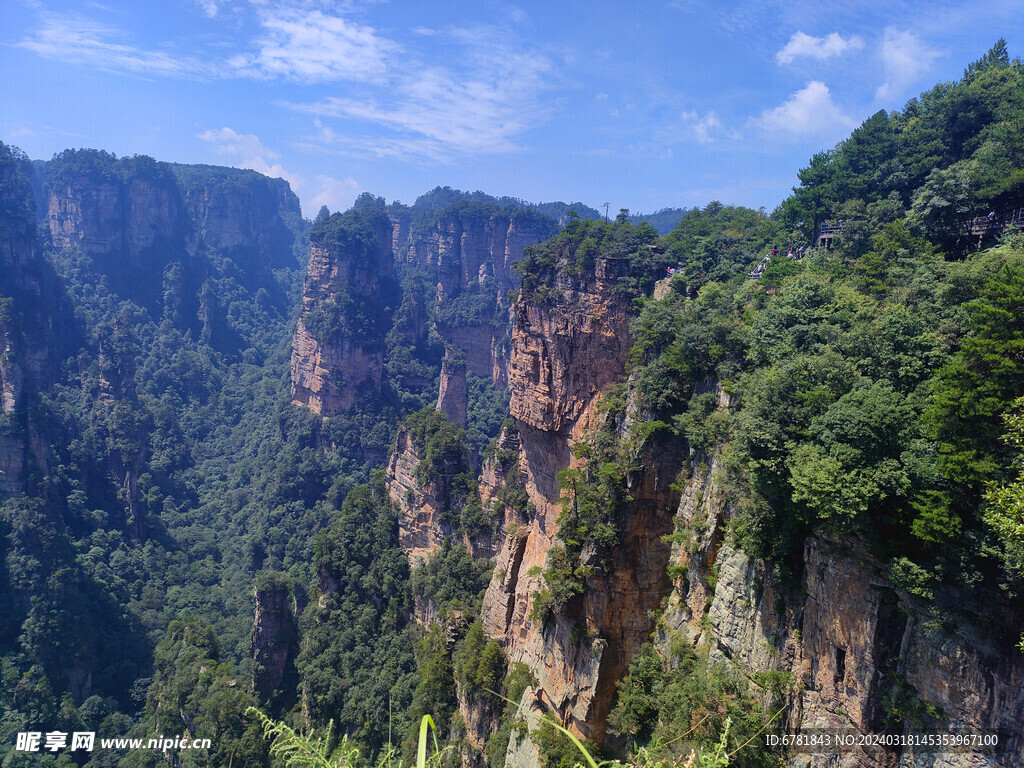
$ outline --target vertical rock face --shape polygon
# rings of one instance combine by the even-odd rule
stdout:
[[[440,519],[449,501],[445,474],[422,485],[416,474],[421,458],[417,453],[409,432],[404,430],[399,433],[395,449],[390,458],[387,473],[387,484],[389,497],[398,514],[399,526],[399,543],[409,556],[411,565],[419,565],[439,550],[444,537],[451,534],[450,527],[441,525]]]
[[[424,410],[408,418],[399,432],[389,463],[386,479],[389,498],[398,515],[400,543],[415,566],[440,550],[443,541],[454,533],[462,512],[468,502],[470,466],[462,441],[461,430],[438,411]],[[465,532],[462,540],[472,552],[476,546]]]
[[[294,335],[291,365],[292,401],[325,416],[333,415],[351,407],[362,397],[379,395],[384,358],[384,342],[399,295],[393,272],[392,235],[391,224],[380,208],[333,215],[312,232],[310,258],[300,318]]]
[[[298,677],[294,662],[298,651],[298,634],[287,585],[283,580],[271,580],[255,588],[255,612],[251,646],[251,657],[253,661],[252,687],[261,701],[286,708],[292,705],[295,700]]]
[[[693,473],[677,510],[677,528],[693,531],[690,547],[676,545],[671,562],[686,569],[669,598],[658,643],[665,654],[673,630],[696,643],[709,643],[713,654],[736,664],[749,677],[774,670],[790,674],[792,683],[785,695],[784,733],[802,728],[851,729],[866,734],[883,732],[894,702],[926,723],[897,725],[908,730],[945,730],[947,726],[971,733],[999,733],[1000,751],[994,756],[976,751],[942,753],[942,766],[1024,766],[1024,662],[1018,654],[1007,653],[1010,644],[987,636],[983,607],[946,595],[941,609],[956,627],[954,632],[936,624],[932,607],[892,584],[887,569],[855,538],[836,540],[814,535],[804,543],[802,582],[797,586],[783,586],[770,567],[724,542],[724,521],[733,513],[720,481],[723,470],[717,451],[693,458]],[[809,754],[804,766],[842,765],[866,768],[927,764],[934,758],[907,750],[861,747],[846,753],[838,764],[833,753]],[[719,393],[719,407],[727,407],[727,399]],[[940,716],[924,716],[925,706]]]
[[[117,161],[103,153],[67,152],[55,161],[48,177],[47,219],[53,244],[57,249],[75,249],[92,258],[94,267],[109,280],[115,290],[147,307],[156,307],[161,299],[163,267],[169,262],[194,252],[194,245],[188,242],[191,228],[177,180],[167,166],[147,158]]]
[[[615,264],[601,263],[593,280],[577,283],[560,281],[557,302],[549,307],[517,302],[508,371],[511,415],[516,419],[519,441],[519,465],[534,513],[525,523],[510,527],[496,559],[495,575],[485,595],[483,617],[485,633],[503,641],[510,662],[525,662],[539,682],[532,694],[540,705],[555,712],[584,735],[602,741],[616,682],[650,630],[648,611],[656,608],[669,589],[664,567],[668,552],[660,537],[670,531],[670,482],[675,473],[658,471],[656,462],[647,457],[650,473],[630,485],[631,501],[619,522],[620,542],[605,569],[588,579],[580,605],[565,605],[548,624],[531,614],[533,594],[544,586],[540,573],[557,536],[560,492],[555,478],[558,471],[574,464],[570,448],[596,427],[597,404],[604,389],[625,379],[626,356],[630,345],[628,304],[612,297]],[[485,474],[484,496],[491,494]]]
[[[408,213],[392,214],[394,251],[408,263],[428,268],[436,275],[438,304],[457,302],[469,305],[469,295],[479,292],[497,296],[498,308],[502,307],[503,296],[519,284],[511,266],[521,258],[525,248],[543,241],[558,231],[554,220],[525,209],[510,213],[494,205],[474,203],[457,203],[441,211],[435,224],[425,230],[417,231],[411,226]],[[469,374],[491,377],[495,369],[494,330],[491,323],[495,315],[494,301],[481,309],[482,302],[476,302],[473,311],[440,312],[436,327],[446,342],[465,354]]]
[[[430,281],[426,298],[410,289],[404,299],[409,311],[400,329],[407,344],[422,345],[433,329],[448,346],[463,353],[467,374],[492,377],[505,367],[495,359],[506,354],[492,324],[496,310],[505,311],[504,294],[518,283],[510,268],[527,246],[540,242],[558,231],[554,219],[524,210],[510,213],[492,204],[461,202],[441,210],[430,224],[413,222],[413,210],[395,206],[385,212],[377,211],[374,223],[375,259],[354,258],[355,240],[312,237],[310,262],[299,325],[294,338],[292,362],[292,401],[328,416],[352,407],[362,396],[379,392],[385,337],[392,316],[376,318],[371,343],[348,327],[347,302],[360,298],[396,309],[400,298],[391,294],[395,271],[417,271]],[[366,210],[344,214],[359,218]],[[330,218],[340,223],[341,213]],[[426,321],[433,315],[433,328]]]
[[[467,422],[467,410],[468,404],[467,393],[466,364],[461,361],[456,361],[447,356],[442,362],[437,410],[446,415],[450,421],[465,429]]]
[[[43,468],[45,464],[45,449],[24,414],[29,393],[47,391],[52,375],[50,346],[53,340],[53,324],[61,321],[57,315],[53,275],[41,255],[37,242],[30,161],[12,148],[0,143],[0,499],[20,493],[24,488],[25,476],[30,467]]]
[[[238,171],[240,183],[225,184],[202,172],[202,167],[175,167],[184,188],[184,201],[195,232],[202,243],[249,269],[255,276],[266,279],[273,268],[295,265],[292,256],[295,235],[290,223],[302,218],[298,200],[284,179],[272,179],[252,171]]]
[[[231,275],[251,288],[273,285],[273,267],[295,266],[292,250],[302,223],[297,198],[282,179],[270,179],[252,171],[202,166],[174,166],[145,157],[118,158],[106,152],[68,150],[45,165],[45,220],[55,249],[72,249],[91,259],[92,268],[105,277],[119,294],[153,310],[170,301],[182,302],[184,292],[195,294],[213,271],[206,255],[212,251],[231,262]],[[193,296],[184,301],[190,311],[197,305]]]
[[[966,732],[999,734],[1001,748],[993,757],[978,750],[941,755],[941,763],[912,749],[858,748],[841,757],[824,753],[801,756],[802,765],[871,768],[925,764],[1024,766],[1024,660],[1010,650],[1012,640],[990,636],[984,606],[971,606],[954,594],[940,598],[954,631],[935,622],[934,607],[891,583],[888,570],[855,538],[836,540],[814,535],[805,542],[802,581],[797,585],[782,584],[770,566],[741,552],[726,538],[726,523],[734,512],[722,482],[721,446],[690,457],[691,473],[679,497],[669,488],[684,453],[680,444],[642,454],[628,484],[631,499],[620,521],[620,543],[609,566],[587,579],[585,595],[561,607],[546,625],[531,615],[532,595],[543,587],[541,571],[557,538],[558,495],[556,471],[576,464],[570,448],[598,425],[597,405],[602,391],[623,378],[629,339],[626,309],[615,302],[603,277],[615,269],[605,264],[590,284],[558,283],[555,303],[541,307],[521,302],[515,306],[507,372],[517,439],[504,435],[497,454],[515,454],[485,464],[479,487],[484,505],[492,503],[516,471],[522,474],[532,513],[506,508],[505,534],[495,556],[495,574],[484,598],[483,619],[486,634],[502,641],[510,662],[525,662],[538,682],[527,694],[527,704],[552,711],[582,734],[601,741],[615,685],[652,628],[647,611],[665,610],[654,638],[665,655],[676,632],[711,649],[712,656],[736,665],[752,682],[758,673],[783,672],[792,683],[783,694],[782,731],[802,728],[849,729],[866,735],[883,731],[895,706],[912,713],[900,727],[906,730],[953,727]],[[514,739],[507,764],[529,764],[536,754]],[[716,393],[719,408],[731,408],[731,398],[714,382],[702,382],[696,391]],[[673,529],[691,531],[691,544],[668,546],[661,538]],[[665,566],[674,564],[675,584],[669,583]]]

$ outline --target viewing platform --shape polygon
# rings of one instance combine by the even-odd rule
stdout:
[[[844,221],[840,220],[836,223],[824,222],[820,225],[818,237],[816,241],[816,246],[821,247],[830,248],[833,238],[841,236]]]

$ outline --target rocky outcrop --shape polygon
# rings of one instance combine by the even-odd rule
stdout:
[[[196,236],[201,243],[235,262],[255,280],[268,280],[273,268],[297,266],[293,250],[296,238],[295,229],[301,217],[299,202],[286,181],[279,178],[273,179],[253,171],[231,170],[231,183],[225,183],[223,176],[224,169],[208,169],[217,173],[203,173],[203,166],[174,166],[184,188],[184,201]]]
[[[397,283],[393,275],[392,228],[381,206],[332,216],[312,232],[310,255],[301,313],[293,340],[291,364],[292,401],[327,417],[352,407],[359,399],[379,396],[384,359],[384,339],[399,299]]]
[[[437,410],[446,415],[450,421],[465,429],[467,423],[467,411],[468,403],[466,369],[466,365],[464,361],[446,357],[442,362]]]
[[[408,209],[391,211],[394,251],[407,262],[431,267],[436,271],[438,283],[443,297],[453,296],[473,282],[489,277],[494,279],[503,293],[519,285],[511,267],[521,256],[526,247],[540,243],[559,231],[555,220],[527,209],[509,211],[492,204],[461,202],[447,207],[439,213],[435,222],[425,229],[418,230],[411,225],[411,213]]]
[[[394,315],[397,333],[404,343],[421,350],[440,340],[464,357],[466,374],[491,377],[501,385],[507,348],[500,343],[504,333],[494,321],[496,313],[507,311],[506,293],[518,282],[511,268],[526,247],[540,242],[558,231],[554,220],[525,209],[509,211],[488,203],[455,203],[422,222],[422,213],[396,204],[385,211],[379,201],[362,200],[352,212],[331,217],[337,223],[347,216],[352,227],[373,208],[374,258],[352,257],[360,248],[358,238],[346,237],[336,243],[314,231],[302,313],[293,343],[292,372],[293,401],[327,417],[352,407],[361,398],[379,393],[384,351],[383,341]],[[387,317],[373,317],[371,339],[349,327],[346,307],[360,298],[390,308]],[[407,387],[417,390],[430,385],[430,377],[412,376],[396,371]],[[410,276],[403,298],[388,294],[396,274]],[[454,411],[456,423],[465,423],[449,389],[442,398]],[[374,266],[368,273],[357,263]],[[449,376],[441,382],[458,383]]]
[[[935,753],[861,746],[840,752],[833,750],[794,756],[797,765],[872,768],[919,765],[968,766],[1021,766],[1024,762],[1024,661],[1009,649],[1006,638],[996,639],[984,629],[997,623],[951,594],[931,605],[892,584],[886,567],[855,538],[835,540],[818,535],[805,541],[802,576],[799,585],[785,586],[769,566],[741,552],[724,537],[724,522],[733,514],[720,482],[724,471],[716,450],[693,458],[692,474],[677,510],[676,527],[688,535],[689,543],[675,545],[671,561],[679,575],[656,636],[663,653],[676,632],[698,645],[709,644],[712,655],[732,663],[753,681],[759,673],[781,672],[790,682],[775,705],[784,707],[781,717],[783,733],[814,729],[858,735],[880,733],[893,726],[888,716],[897,705],[906,719],[896,730],[999,734],[1000,748],[993,755],[979,749]],[[947,617],[945,622],[934,621],[937,608]],[[720,392],[719,407],[728,405]]]
[[[413,566],[420,564],[439,550],[445,539],[457,533],[472,553],[476,547],[471,535],[460,523],[462,512],[471,501],[471,469],[463,442],[464,433],[442,413],[435,410],[424,410],[408,418],[401,427],[387,468],[386,481],[389,498],[398,515],[400,544],[407,553]]]
[[[784,734],[811,728],[856,735],[879,733],[888,728],[998,734],[1001,747],[995,752],[978,749],[929,754],[919,750],[860,746],[848,750],[791,755],[794,765],[875,768],[916,765],[969,766],[1024,766],[1024,662],[1008,638],[991,634],[998,621],[954,593],[927,602],[892,583],[888,568],[857,539],[815,535],[805,541],[800,581],[784,583],[770,566],[742,552],[726,533],[735,511],[725,487],[721,445],[687,457],[688,476],[678,497],[668,487],[678,468],[669,457],[685,457],[684,445],[643,452],[628,482],[630,495],[612,562],[587,579],[585,595],[562,606],[546,624],[530,612],[552,544],[557,543],[558,470],[579,464],[570,449],[600,424],[596,406],[604,390],[622,379],[629,340],[626,310],[614,302],[599,273],[592,283],[583,286],[560,278],[552,305],[516,304],[508,371],[517,441],[502,440],[503,458],[485,463],[480,489],[485,505],[509,497],[501,492],[519,472],[530,504],[529,513],[506,506],[504,533],[482,611],[485,633],[502,641],[510,662],[524,661],[538,682],[523,695],[526,709],[552,712],[580,734],[601,741],[616,682],[651,629],[664,655],[679,634],[745,674],[756,692],[765,680],[785,681],[780,690],[763,690],[765,706],[773,709]],[[510,742],[506,765],[533,765],[538,757],[528,741],[517,736]],[[714,392],[720,409],[732,408],[732,399],[714,382],[701,382],[696,392]],[[630,407],[618,427],[620,436],[629,433]],[[661,538],[674,528],[678,532],[670,549]],[[653,628],[647,614],[660,610],[663,616]]]
[[[271,179],[252,171],[206,166],[174,166],[141,156],[119,159],[108,153],[89,150],[67,150],[40,169],[46,180],[40,184],[46,203],[43,218],[55,248],[73,250],[88,258],[89,264],[121,296],[191,327],[199,310],[197,294],[210,275],[226,274],[254,290],[264,286],[278,304],[284,294],[275,288],[273,267],[296,266],[293,248],[303,227],[297,198],[282,179]]]
[[[23,492],[29,469],[46,469],[46,449],[26,411],[31,394],[48,391],[52,378],[52,349],[55,327],[69,342],[73,337],[59,302],[59,287],[50,267],[43,258],[36,239],[35,211],[31,178],[31,164],[19,151],[0,142],[0,500]]]
[[[435,309],[437,331],[447,344],[464,355],[469,374],[491,378],[503,384],[495,369],[504,367],[503,352],[499,343],[504,334],[500,323],[492,323],[495,317],[507,312],[506,294],[519,284],[512,267],[522,256],[525,248],[543,241],[556,233],[558,228],[554,220],[525,209],[510,211],[491,204],[457,203],[442,210],[433,224],[424,230],[411,226],[409,212],[392,212],[394,252],[407,264],[429,269],[436,282]]]
[[[523,301],[516,304],[508,376],[511,393],[510,412],[516,421],[519,443],[518,462],[531,508],[526,522],[509,519],[492,581],[484,599],[483,618],[485,633],[502,641],[510,662],[525,662],[539,683],[530,692],[538,707],[551,711],[583,735],[601,742],[614,693],[614,685],[651,630],[649,615],[670,590],[664,568],[669,549],[660,539],[671,530],[672,473],[648,453],[637,459],[649,471],[630,477],[630,499],[617,523],[620,541],[603,566],[587,579],[583,597],[566,605],[547,622],[533,611],[534,594],[543,588],[542,572],[557,536],[560,492],[556,472],[579,463],[570,450],[597,426],[600,395],[611,385],[625,380],[626,355],[630,346],[628,303],[612,292],[619,264],[604,260],[590,280],[575,281],[560,277],[555,303],[541,306]],[[484,497],[495,495],[484,481]],[[619,425],[628,432],[628,422]]]
[[[416,472],[421,460],[416,451],[410,433],[404,430],[399,433],[387,470],[387,484],[389,497],[398,514],[399,526],[399,543],[408,555],[413,566],[420,564],[439,550],[444,537],[451,534],[450,527],[442,525],[440,520],[449,502],[449,497],[446,478],[443,474],[422,485]]]
[[[271,578],[260,583],[254,591],[255,610],[251,644],[251,657],[253,661],[252,684],[253,690],[262,702],[286,709],[295,703],[298,676],[295,665],[295,660],[298,650],[298,632],[287,582],[284,578]]]
[[[68,151],[52,163],[56,165],[49,174],[46,218],[54,247],[61,249],[75,249],[91,258],[95,269],[106,277],[117,292],[150,308],[158,306],[162,297],[162,278],[165,265],[175,259],[180,260],[195,252],[194,243],[189,243],[191,227],[177,180],[167,166],[146,158],[117,161],[105,153],[75,152]]]

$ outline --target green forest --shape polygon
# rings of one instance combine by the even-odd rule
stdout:
[[[460,361],[443,334],[466,327],[506,328],[509,301],[557,310],[565,285],[591,279],[600,264],[615,261],[614,297],[631,308],[628,378],[603,397],[601,427],[576,449],[580,467],[558,473],[564,504],[533,618],[543,620],[589,588],[585,552],[613,549],[642,445],[678,446],[679,483],[714,454],[725,468],[731,509],[726,537],[791,586],[801,582],[804,543],[811,534],[864,542],[897,588],[929,605],[935,632],[973,623],[1008,657],[1024,652],[1024,175],[1024,65],[1000,41],[956,81],[939,84],[895,112],[877,112],[832,149],[812,156],[791,196],[770,213],[714,202],[685,212],[665,235],[664,218],[635,221],[625,209],[609,222],[581,203],[537,205],[439,186],[408,207],[363,194],[350,211],[304,220],[286,184],[251,171],[171,164],[91,150],[69,150],[41,164],[0,143],[0,225],[6,242],[30,242],[39,257],[20,282],[0,276],[0,322],[10,357],[41,347],[48,372],[0,422],[0,440],[44,457],[0,507],[0,764],[18,766],[141,767],[165,763],[159,751],[25,752],[12,749],[19,731],[92,731],[109,736],[200,735],[214,746],[175,754],[178,766],[281,766],[250,706],[299,730],[327,728],[370,766],[392,745],[411,763],[421,716],[431,714],[443,742],[462,750],[467,737],[459,699],[485,706],[498,724],[483,752],[491,768],[503,768],[507,744],[525,727],[514,703],[535,679],[484,632],[478,616],[494,563],[471,555],[463,540],[498,528],[496,512],[479,504],[480,462],[512,463],[508,394],[487,377],[470,375],[465,429],[435,411],[442,360]],[[370,255],[375,227],[402,211],[421,234],[451,215],[484,222],[515,216],[558,233],[525,251],[511,297],[484,279],[437,304],[437,273],[398,254],[390,280],[376,297],[339,292],[307,317],[312,337],[373,343],[384,357],[381,391],[326,419],[291,402],[289,365],[311,241]],[[787,678],[752,679],[680,640],[666,659],[646,644],[617,688],[609,723],[619,742],[608,757],[684,758],[691,746],[713,747],[726,729],[735,746],[769,730]],[[128,266],[54,243],[38,191],[75,186],[164,189],[178,222]],[[411,568],[383,472],[400,428],[412,436],[423,485],[447,472],[447,542],[427,562]],[[276,689],[259,691],[252,646],[256,598],[283,595],[276,619],[292,635],[286,676]],[[267,223],[256,248],[213,246],[215,214],[234,206],[257,210]],[[581,759],[560,731],[541,728],[536,739],[545,765],[570,767]],[[755,745],[730,755],[735,765],[781,765],[780,754]],[[533,512],[515,472],[509,472],[501,501],[527,517]],[[417,606],[430,603],[433,621],[416,621]],[[626,439],[613,425],[636,412]],[[750,272],[775,248],[778,252],[756,278]],[[204,201],[202,230],[188,217]],[[693,531],[672,534],[685,547]],[[821,242],[822,226],[841,232]]]

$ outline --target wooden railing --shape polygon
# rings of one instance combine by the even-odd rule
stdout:
[[[1009,226],[1021,227],[1024,223],[1024,208],[1019,208],[1003,216],[993,215],[976,217],[968,221],[971,235],[975,235],[980,237],[993,232],[998,232]]]

